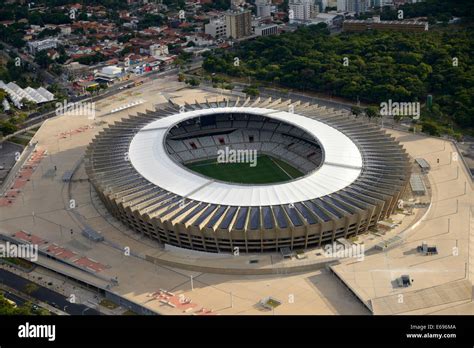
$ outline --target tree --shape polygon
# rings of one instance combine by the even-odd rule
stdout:
[[[17,306],[14,304],[9,302],[5,297],[3,293],[0,293],[0,315],[49,315],[50,313],[44,309],[40,308],[34,311],[32,307],[33,306],[31,302],[26,302],[21,306]]]
[[[421,3],[402,5],[406,19],[418,15],[435,17],[439,21],[455,14],[469,25],[418,33],[371,31],[330,35],[324,25],[312,25],[278,35],[262,37],[236,44],[229,50],[216,49],[204,55],[203,69],[208,73],[224,74],[233,77],[244,77],[285,88],[302,89],[353,100],[357,97],[368,104],[377,105],[390,99],[395,102],[411,102],[425,100],[430,93],[440,106],[437,113],[432,112],[427,116],[441,124],[454,120],[454,128],[459,127],[465,132],[474,134],[474,95],[474,58],[471,45],[474,28],[470,23],[474,19],[467,10],[462,13],[461,8],[474,9],[474,1],[460,0],[450,4],[450,0],[427,0]],[[348,55],[351,63],[341,69],[342,60]],[[459,58],[459,65],[453,66],[453,57]],[[234,66],[234,57],[239,57],[240,65]],[[398,12],[392,11],[395,18]]]
[[[35,292],[39,289],[39,286],[37,284],[30,282],[25,287],[25,292],[30,295]]]
[[[98,85],[93,85],[95,86],[90,86],[86,88],[86,91],[90,93],[91,95],[96,92],[100,89],[100,86]]]
[[[52,72],[58,76],[60,76],[61,75],[63,71],[61,65],[57,64],[53,64],[53,66],[51,68],[51,72]]]
[[[0,132],[4,135],[8,135],[14,133],[17,129],[16,125],[15,125],[10,121],[0,121]]]
[[[356,106],[352,106],[351,108],[351,112],[356,118],[362,113],[362,109],[360,107]]]
[[[369,122],[372,118],[377,117],[378,113],[378,109],[376,107],[372,106],[365,108],[365,113],[369,120]]]
[[[21,102],[26,110],[31,110],[35,108],[37,104],[36,103],[25,98],[22,98]]]
[[[185,83],[193,87],[196,87],[200,85],[200,81],[198,79],[194,78],[190,78],[185,81]]]
[[[46,50],[45,50],[38,52],[35,56],[35,62],[41,67],[45,69],[47,69],[49,66],[53,61],[48,55]]]
[[[259,95],[259,91],[257,87],[255,86],[247,86],[241,91],[246,94],[247,97],[257,97]]]
[[[152,26],[160,26],[164,23],[164,19],[162,15],[160,14],[154,14],[148,13],[144,15],[144,16],[139,22],[137,26],[138,30],[142,30]]]

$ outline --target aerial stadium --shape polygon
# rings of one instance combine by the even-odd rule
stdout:
[[[99,197],[111,214],[134,231],[161,243],[193,250],[217,253],[241,252],[248,253],[275,252],[284,248],[307,249],[363,233],[393,213],[409,182],[411,163],[408,155],[400,144],[374,124],[357,119],[346,110],[335,110],[313,104],[284,100],[238,99],[179,105],[173,102],[156,106],[156,110],[131,116],[106,128],[97,135],[87,148],[85,165],[88,176]],[[234,160],[224,161],[218,159],[223,154],[234,156]],[[245,155],[255,155],[249,160]]]

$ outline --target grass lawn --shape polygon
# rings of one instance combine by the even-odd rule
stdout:
[[[216,159],[201,161],[192,163],[186,166],[192,170],[203,175],[223,181],[236,183],[251,184],[260,184],[275,183],[290,180],[302,176],[303,173],[286,163],[266,155],[257,156],[257,166],[251,167],[249,163],[218,163]]]
[[[17,137],[13,137],[8,140],[14,143],[26,146],[30,142],[31,138],[30,139],[26,139]]]
[[[117,304],[109,300],[105,299],[104,299],[100,302],[100,306],[101,305],[109,309],[115,309],[119,306]]]
[[[33,269],[35,265],[32,263],[24,259],[20,258],[14,258],[10,257],[8,258],[3,258],[3,261],[20,267],[27,270]]]
[[[138,314],[130,310],[126,310],[126,311],[121,314],[123,315],[138,315]]]

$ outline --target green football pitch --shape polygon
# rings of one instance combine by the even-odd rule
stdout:
[[[266,155],[257,156],[257,166],[251,167],[249,163],[218,163],[216,159],[207,160],[191,163],[186,166],[191,170],[206,176],[223,181],[236,183],[251,184],[260,184],[275,183],[289,180],[305,175],[298,170],[285,162]]]

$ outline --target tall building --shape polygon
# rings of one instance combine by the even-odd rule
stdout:
[[[213,18],[215,19],[211,19],[209,23],[205,25],[205,33],[212,36],[212,37],[217,39],[221,38],[226,37],[227,33],[226,32],[226,27],[227,28],[225,20],[222,18]]]
[[[318,9],[320,13],[324,12],[326,8],[326,7],[330,6],[328,4],[328,0],[315,0],[315,5]],[[338,6],[337,5],[337,1],[336,4],[334,7]]]
[[[309,21],[311,18],[315,18],[319,11],[315,3],[315,0],[290,0],[289,4],[290,18],[290,23],[305,21]]]
[[[398,3],[399,4],[403,4],[407,2],[407,0],[373,0],[372,4],[374,8],[375,7],[381,7],[395,5]]]
[[[370,0],[337,0],[337,9],[338,11],[347,12],[363,13],[368,11],[369,7]]]
[[[226,36],[235,39],[239,39],[251,35],[251,11],[230,11],[225,14],[226,28]]]
[[[271,1],[269,0],[256,0],[256,3],[257,17],[266,18],[270,17],[271,15]]]

